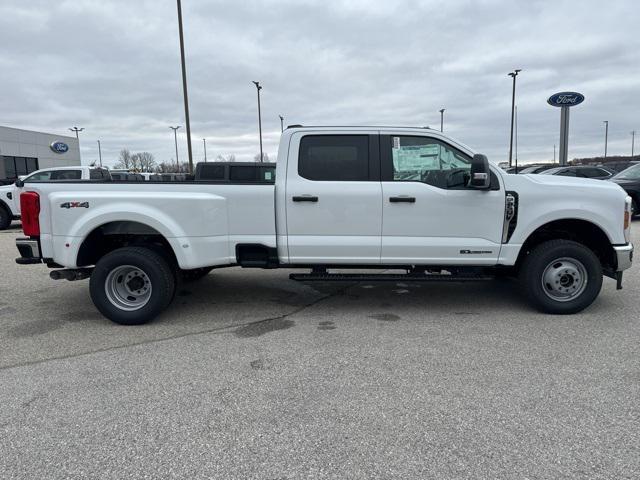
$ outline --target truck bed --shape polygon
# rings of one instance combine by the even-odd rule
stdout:
[[[34,183],[25,186],[25,190],[38,192],[42,200],[40,217],[42,257],[53,258],[65,267],[75,267],[81,241],[95,229],[114,222],[135,222],[152,228],[165,237],[172,246],[180,267],[186,269],[236,263],[235,244],[259,244],[276,248],[275,203],[275,186],[271,184],[245,184],[195,183],[108,182]]]

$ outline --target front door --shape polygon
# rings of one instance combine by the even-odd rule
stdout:
[[[290,145],[285,196],[288,253],[289,263],[300,264],[378,264],[380,260],[380,239],[382,224],[382,196],[380,179],[379,149],[377,132],[366,132],[360,131],[335,133],[310,131],[293,134]]]
[[[471,157],[459,149],[437,138],[426,136],[398,135],[381,135],[380,140],[381,146],[383,205],[383,218],[381,260],[382,264],[477,265],[491,265],[496,263],[499,256],[504,218],[505,193],[498,176],[492,173],[492,190],[476,190],[465,187],[469,177]]]

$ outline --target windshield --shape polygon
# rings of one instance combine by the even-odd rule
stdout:
[[[545,175],[553,175],[563,170],[565,168],[561,167],[554,168],[548,169],[542,172],[540,172],[540,174]]]
[[[640,164],[639,164],[632,167],[628,168],[612,177],[614,179],[624,179],[635,180],[640,179]]]

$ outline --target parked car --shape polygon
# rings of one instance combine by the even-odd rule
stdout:
[[[140,324],[152,320],[172,302],[179,277],[196,278],[223,267],[310,269],[310,273],[291,274],[290,279],[304,281],[457,281],[485,280],[502,274],[517,275],[530,302],[541,311],[567,315],[587,308],[599,295],[604,276],[615,278],[620,289],[623,272],[631,266],[633,247],[629,240],[631,199],[614,183],[549,175],[510,175],[455,140],[431,129],[376,127],[292,127],[281,134],[275,183],[236,181],[149,182],[37,183],[21,195],[24,237],[16,240],[19,264],[46,263],[53,279],[77,280],[90,277],[89,288],[94,305],[106,317],[120,324]],[[400,269],[407,273],[331,273],[331,269]]]
[[[0,230],[7,229],[10,225],[12,220],[16,220],[20,218],[20,209],[19,196],[25,184],[45,181],[49,182],[77,180],[101,180],[109,178],[109,174],[108,170],[100,167],[80,166],[71,166],[67,167],[58,167],[42,169],[22,177],[8,185],[0,186]]]
[[[607,162],[603,164],[599,164],[598,166],[602,166],[607,168],[616,172],[621,172],[635,165],[640,164],[640,161],[633,161],[626,160],[628,161],[617,161]]]
[[[637,164],[617,174],[611,178],[611,181],[616,183],[622,187],[632,199],[632,215],[640,215],[640,164]]]
[[[517,174],[537,174],[556,167],[559,165],[555,164],[536,164],[538,165],[533,165],[518,167]]]
[[[544,175],[556,175],[572,177],[587,178],[603,180],[611,178],[615,173],[615,172],[605,167],[587,166],[565,166],[563,167],[558,167],[540,172]]]

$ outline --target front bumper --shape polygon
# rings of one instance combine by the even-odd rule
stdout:
[[[613,246],[615,252],[617,261],[616,266],[616,271],[621,272],[631,267],[633,258],[633,243],[629,243],[625,245]]]
[[[16,246],[18,249],[20,254],[20,258],[16,258],[16,263],[21,264],[29,264],[40,263],[42,262],[39,242],[37,239],[27,238],[18,238],[16,241]]]

